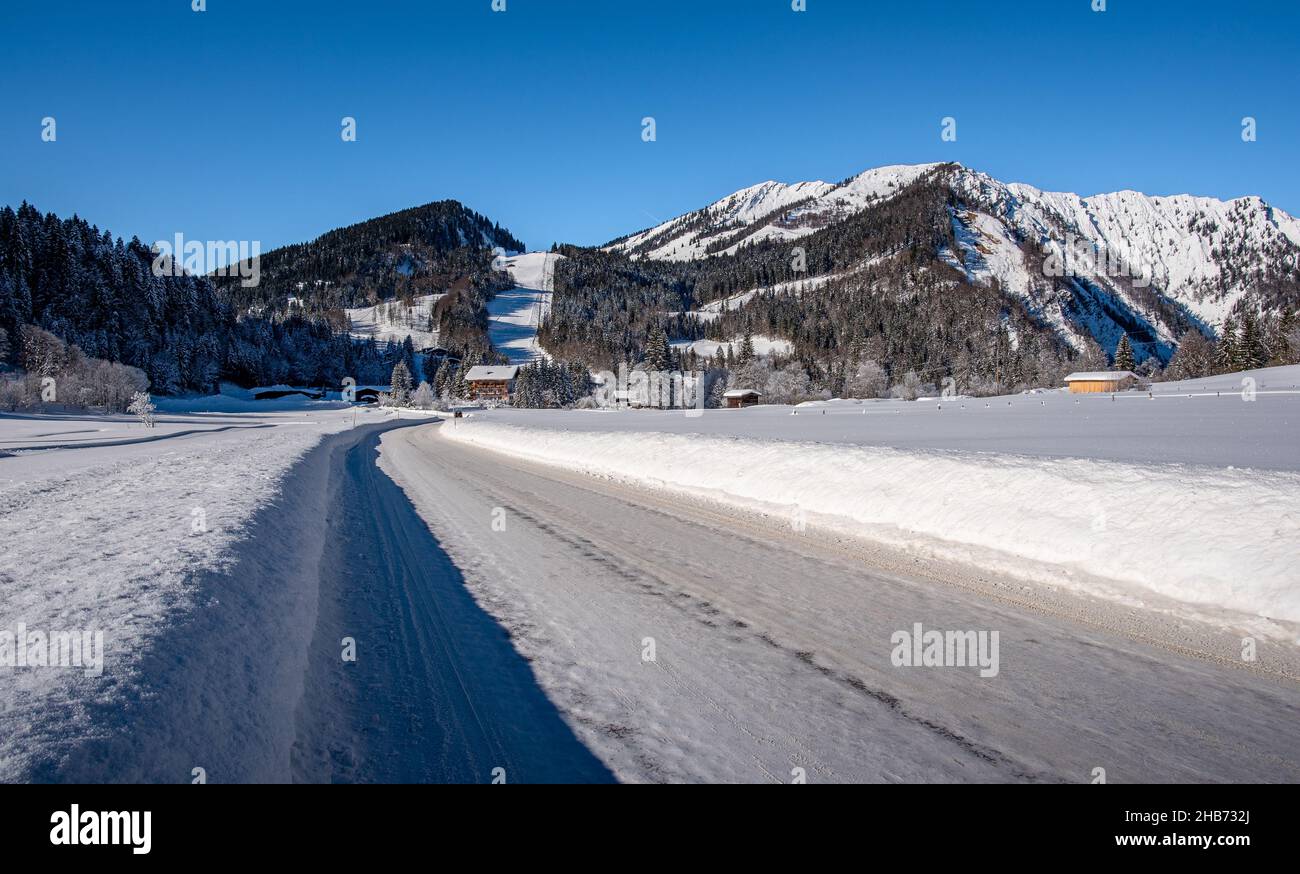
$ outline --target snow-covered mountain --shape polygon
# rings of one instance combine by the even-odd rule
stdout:
[[[1131,190],[1085,197],[1076,194],[1046,192],[1025,184],[1004,182],[957,164],[893,165],[869,170],[842,182],[761,183],[642,232],[612,242],[606,248],[638,258],[683,261],[733,254],[762,241],[795,241],[882,204],[919,180],[938,180],[947,186],[954,245],[939,256],[966,274],[969,281],[1021,298],[1029,309],[1078,349],[1087,335],[1112,350],[1121,332],[1128,332],[1145,351],[1167,359],[1187,322],[1213,332],[1236,305],[1267,313],[1295,306],[1300,273],[1300,221],[1253,195],[1228,201],[1188,195],[1149,196]]]
[[[740,246],[768,239],[797,239],[889,198],[909,184],[943,166],[934,164],[888,166],[869,170],[839,184],[818,181],[789,184],[769,181],[737,191],[713,204],[609,244],[608,248],[647,258],[683,261],[719,254],[733,254]]]

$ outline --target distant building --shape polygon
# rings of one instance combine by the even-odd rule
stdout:
[[[324,390],[283,386],[275,386],[267,388],[252,390],[254,400],[272,400],[294,395],[301,396],[318,401],[326,396]]]
[[[415,349],[416,352],[427,357],[436,359],[441,362],[452,361],[459,363],[461,359],[460,356],[453,353],[445,348],[438,346]]]
[[[1065,377],[1065,381],[1071,393],[1107,393],[1121,391],[1131,387],[1136,381],[1136,375],[1129,371],[1111,371],[1109,372],[1076,372]]]
[[[761,393],[752,389],[728,389],[723,395],[726,408],[741,408],[758,404],[761,397]]]
[[[479,365],[470,368],[465,377],[471,400],[489,400],[504,403],[509,401],[519,369],[519,365],[506,365],[488,366]]]

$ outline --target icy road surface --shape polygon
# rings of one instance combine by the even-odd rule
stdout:
[[[402,491],[376,465],[378,430],[334,450],[328,535],[321,567],[320,602],[294,751],[294,780],[316,782],[612,782],[613,776],[576,738],[538,686],[526,661],[512,648],[505,631],[472,600],[460,572],[434,540]],[[344,662],[340,645],[345,637],[357,642],[357,660]]]
[[[440,438],[438,428],[459,427],[453,422],[384,433],[379,465],[400,483],[483,609],[498,620],[577,736],[623,781],[790,781],[802,773],[810,781],[1090,781],[1104,767],[1108,781],[1295,781],[1300,778],[1300,690],[1293,679],[1293,653],[1266,652],[1254,669],[1226,657],[1188,655],[1236,645],[1180,626],[1158,628],[1105,604],[1029,604],[1019,587],[982,579],[871,548],[770,526],[723,507],[595,479]],[[999,631],[999,673],[983,679],[976,668],[894,667],[890,636],[919,622],[927,629]],[[381,515],[368,523],[379,549]]]

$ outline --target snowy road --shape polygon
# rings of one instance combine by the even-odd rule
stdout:
[[[1100,767],[1109,781],[1300,781],[1300,694],[1294,681],[1211,659],[1197,658],[1114,631],[947,583],[927,568],[759,522],[716,506],[618,485],[444,440],[436,430],[452,422],[385,433],[380,465],[399,482],[447,555],[401,545],[416,536],[413,516],[359,465],[349,465],[348,483],[368,482],[376,494],[351,509],[391,576],[405,568],[430,579],[409,582],[402,602],[389,608],[412,627],[437,616],[417,598],[423,586],[443,585],[451,609],[472,614],[451,583],[460,574],[479,605],[503,625],[544,691],[586,745],[624,781],[791,781],[801,768],[809,781],[1091,781]],[[921,622],[928,629],[999,631],[1000,661],[997,676],[981,678],[976,668],[896,667],[890,663],[891,635]],[[477,629],[478,619],[444,622],[440,627]],[[397,697],[424,694],[414,686]]]
[[[490,782],[495,778],[511,782],[612,782],[610,772],[579,743],[548,700],[500,627],[473,602],[456,567],[449,561],[399,488],[375,466],[378,432],[335,451],[326,548],[321,565],[320,603],[294,749],[294,780],[318,782]],[[356,661],[344,662],[341,643],[345,637],[356,641]]]

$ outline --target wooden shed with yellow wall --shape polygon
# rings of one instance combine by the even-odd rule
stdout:
[[[1114,371],[1112,372],[1076,372],[1065,377],[1065,381],[1071,393],[1111,393],[1125,390],[1131,387],[1136,382],[1137,376],[1129,371]]]

